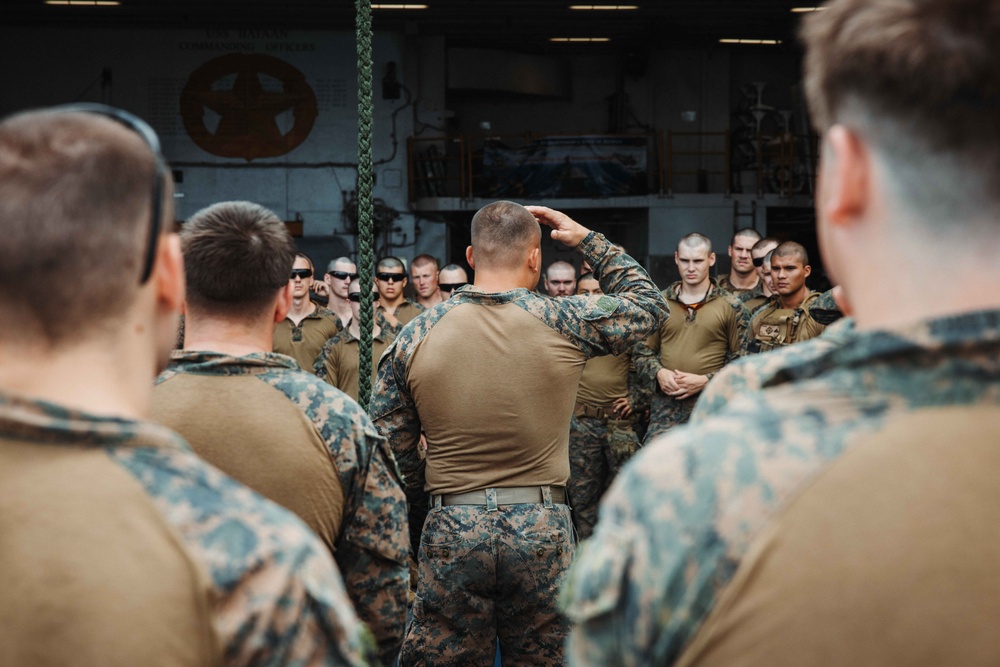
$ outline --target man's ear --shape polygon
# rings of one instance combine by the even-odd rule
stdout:
[[[288,282],[284,287],[279,290],[275,303],[273,317],[275,323],[280,323],[286,318],[292,304],[294,287],[292,282]]]
[[[806,264],[803,268],[803,272],[805,277],[809,277],[811,274],[811,266]]]
[[[541,249],[535,245],[529,253],[527,260],[527,265],[533,274],[536,274],[540,272],[541,258]],[[545,282],[547,285],[547,277]]]
[[[466,248],[466,259],[471,269],[475,270],[475,262],[474,257],[473,248],[471,245]]]
[[[851,130],[841,125],[835,125],[826,132],[823,148],[822,165],[822,185],[817,202],[823,217],[833,225],[848,224],[862,215],[869,205],[870,191],[870,182],[873,167],[871,155],[861,138]]]
[[[175,233],[165,234],[157,246],[156,257],[154,264],[153,280],[158,300],[163,303],[169,310],[180,313],[184,311],[185,281],[183,257],[179,235]]]
[[[711,252],[708,259],[709,266],[714,266],[716,262],[716,254],[715,252]]]

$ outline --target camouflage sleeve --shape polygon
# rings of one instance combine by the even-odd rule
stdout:
[[[380,309],[375,311],[374,321],[379,326],[382,331],[387,332],[394,336],[398,336],[402,328],[403,324],[397,321],[397,324],[393,325],[388,322],[383,311]]]
[[[702,391],[698,398],[688,423],[695,423],[722,410],[728,403],[748,390],[759,388],[759,383],[755,380],[758,375],[759,360],[764,358],[760,356],[752,356],[741,359],[737,362],[727,366],[718,371]]]
[[[740,356],[746,356],[752,354],[756,354],[760,352],[760,347],[756,337],[756,332],[759,326],[760,321],[768,304],[764,304],[754,312],[750,318],[746,333],[743,342],[743,348]]]
[[[636,354],[642,354],[641,348],[649,349],[643,341],[635,345],[629,352],[628,395],[629,403],[635,413],[642,412],[650,407],[652,392],[652,386],[641,374],[636,363]]]
[[[750,315],[746,307],[738,298],[732,297],[726,297],[730,304],[733,310],[733,321],[730,326],[729,335],[729,345],[724,363],[728,364],[734,360],[739,358],[745,354],[747,337],[750,324]]]
[[[320,379],[335,387],[336,379],[336,367],[331,365],[331,357],[335,347],[340,338],[339,334],[330,338],[325,342],[318,355],[313,365],[312,372]]]
[[[342,530],[337,546],[336,560],[340,564],[348,594],[354,602],[359,616],[374,633],[382,665],[393,665],[401,648],[405,627],[409,570],[406,500],[394,458],[385,439],[377,435],[371,423],[368,444],[363,450],[369,454],[363,482],[359,483],[352,506],[353,514]]]
[[[216,628],[222,640],[226,666],[310,664],[369,665],[378,660],[371,635],[357,617],[327,549],[299,518],[207,465],[187,449],[167,450],[157,447],[115,447],[108,453],[137,479],[167,521],[173,525],[193,558],[205,567],[218,601],[214,608]]]
[[[406,504],[399,473],[385,439],[380,436],[368,416],[355,401],[341,391],[328,386],[303,373],[278,373],[261,377],[280,390],[304,411],[326,444],[345,495],[345,512],[334,555],[343,575],[346,589],[361,619],[367,623],[377,641],[381,658],[385,664],[392,664],[401,647],[406,615],[406,592],[408,588]]]
[[[661,294],[644,269],[632,258],[608,242],[603,235],[592,232],[576,248],[591,264],[605,294],[599,297],[559,299],[559,303],[572,307],[576,305],[577,331],[581,345],[589,357],[605,354],[623,354],[659,327],[669,314],[669,309]]]
[[[844,316],[833,297],[833,288],[821,294],[811,302],[808,308],[809,315],[818,323],[825,326],[832,324]]]
[[[721,587],[725,585],[736,566],[727,558],[727,542],[712,532],[716,510],[713,484],[699,472],[706,465],[691,438],[676,438],[672,434],[643,448],[621,473],[602,502],[595,532],[578,550],[561,590],[560,605],[572,623],[567,648],[567,664],[577,666],[622,665],[632,667],[673,664],[708,614]]]
[[[404,331],[387,349],[380,360],[369,409],[377,430],[386,437],[401,472],[409,510],[409,527],[412,553],[418,553],[420,535],[429,500],[424,488],[425,483],[424,462],[419,455],[419,442],[421,426],[415,405],[406,385],[406,350],[412,346],[414,335],[421,327],[411,326]]]
[[[643,342],[636,345],[633,349],[633,361],[639,381],[646,385],[651,396],[656,390],[657,385],[656,375],[663,366],[660,360],[659,352],[661,338],[658,330]]]

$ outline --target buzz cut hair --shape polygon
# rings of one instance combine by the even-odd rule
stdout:
[[[751,249],[751,253],[756,251],[760,251],[767,247],[772,245],[776,246],[780,244],[780,241],[774,237],[770,236],[766,236],[755,243]]]
[[[393,256],[384,256],[377,261],[376,268],[376,272],[392,269],[401,269],[404,274],[406,273],[406,266],[400,258]]]
[[[38,109],[12,115],[0,122],[0,219],[4,236],[0,246],[0,316],[0,341],[55,347],[115,328],[138,296],[143,246],[149,236],[152,188],[157,172],[156,156],[138,135],[114,120],[93,113]],[[165,177],[162,218],[172,222],[172,182],[168,172]],[[165,224],[161,233],[173,232],[173,224]]]
[[[786,241],[775,248],[771,253],[772,257],[792,257],[800,261],[803,266],[807,266],[809,262],[808,254],[804,246],[794,241]]]
[[[730,242],[730,246],[735,245],[737,238],[744,237],[754,238],[755,242],[761,240],[761,234],[756,230],[750,227],[746,227],[738,230],[734,233]]]
[[[336,267],[340,264],[355,264],[355,262],[348,257],[344,256],[341,256],[330,261],[327,266],[327,273],[330,273],[336,270]]]
[[[418,266],[423,266],[429,264],[433,264],[436,271],[440,269],[439,261],[433,256],[429,254],[420,254],[413,259],[410,264],[411,269]]]
[[[314,264],[312,260],[308,255],[300,251],[295,253],[294,259],[305,259],[308,263],[311,271],[315,273],[315,269]]]
[[[183,227],[180,233],[185,262],[186,300],[192,315],[222,316],[252,320],[271,308],[279,292],[286,287],[296,258],[308,256],[296,252],[294,242],[282,220],[273,212],[257,204],[244,201],[216,203],[195,213]]]
[[[502,200],[485,205],[473,216],[471,224],[471,243],[477,264],[485,268],[506,269],[516,268],[524,257],[540,242],[541,234],[540,225],[533,215],[523,206],[514,202]]]
[[[545,278],[549,280],[552,269],[569,270],[572,274],[575,281],[578,272],[577,271],[574,265],[568,262],[561,260],[557,260],[548,266],[545,271]]]
[[[682,246],[693,249],[695,248],[706,247],[708,255],[712,253],[712,244],[710,239],[706,236],[696,232],[692,232],[682,237],[678,243],[677,250],[679,252]]]

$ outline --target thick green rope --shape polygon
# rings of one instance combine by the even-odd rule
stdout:
[[[372,90],[372,37],[371,0],[356,0],[357,19],[358,111],[359,115],[358,136],[358,265],[361,295],[359,358],[359,403],[363,409],[368,410],[371,391],[373,332],[373,295],[371,290],[374,280],[373,225],[372,119],[373,113]]]

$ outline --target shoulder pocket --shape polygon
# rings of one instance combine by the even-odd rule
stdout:
[[[579,316],[584,320],[591,321],[605,319],[611,316],[618,310],[621,305],[621,301],[612,297],[606,295],[602,295],[596,299],[589,300]]]

